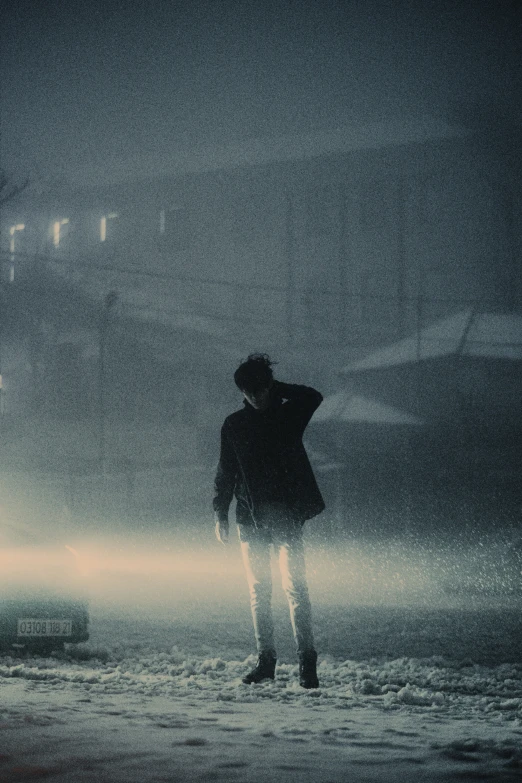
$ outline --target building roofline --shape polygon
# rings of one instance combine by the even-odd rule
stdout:
[[[172,177],[279,162],[306,160],[316,157],[365,149],[382,148],[419,143],[431,140],[465,137],[471,132],[462,127],[449,124],[428,115],[415,120],[395,120],[355,127],[342,127],[326,131],[294,135],[254,138],[232,144],[216,146],[200,146],[178,150],[168,155],[154,155],[146,154],[96,165],[84,165],[64,170],[61,175],[69,187],[101,187],[160,177]]]

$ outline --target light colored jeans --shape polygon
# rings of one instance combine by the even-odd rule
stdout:
[[[298,654],[314,650],[314,642],[310,599],[307,584],[302,529],[301,524],[289,522],[282,524],[280,520],[276,520],[276,524],[260,529],[240,526],[239,534],[249,590],[254,629],[258,653],[272,653],[275,658],[274,628],[271,604],[272,592],[272,582],[270,546],[273,545],[278,558],[283,587],[289,603],[291,623]]]

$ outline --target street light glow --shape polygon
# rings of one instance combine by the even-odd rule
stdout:
[[[69,220],[67,217],[66,219],[62,219],[53,223],[53,243],[56,248],[59,247],[61,238],[61,230],[62,226],[69,224]]]

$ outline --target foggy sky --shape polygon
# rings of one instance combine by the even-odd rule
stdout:
[[[58,176],[72,166],[119,161],[138,155],[168,154],[173,150],[289,133],[303,133],[428,114],[449,121],[460,120],[472,103],[499,103],[520,117],[518,95],[522,92],[520,0],[228,0],[171,0],[137,3],[121,0],[72,2],[8,0],[2,4],[1,35],[1,157],[2,166],[46,178]]]

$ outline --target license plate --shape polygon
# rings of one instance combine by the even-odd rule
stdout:
[[[20,637],[41,637],[54,636],[64,637],[72,635],[72,620],[68,619],[30,618],[18,618],[17,635]]]

